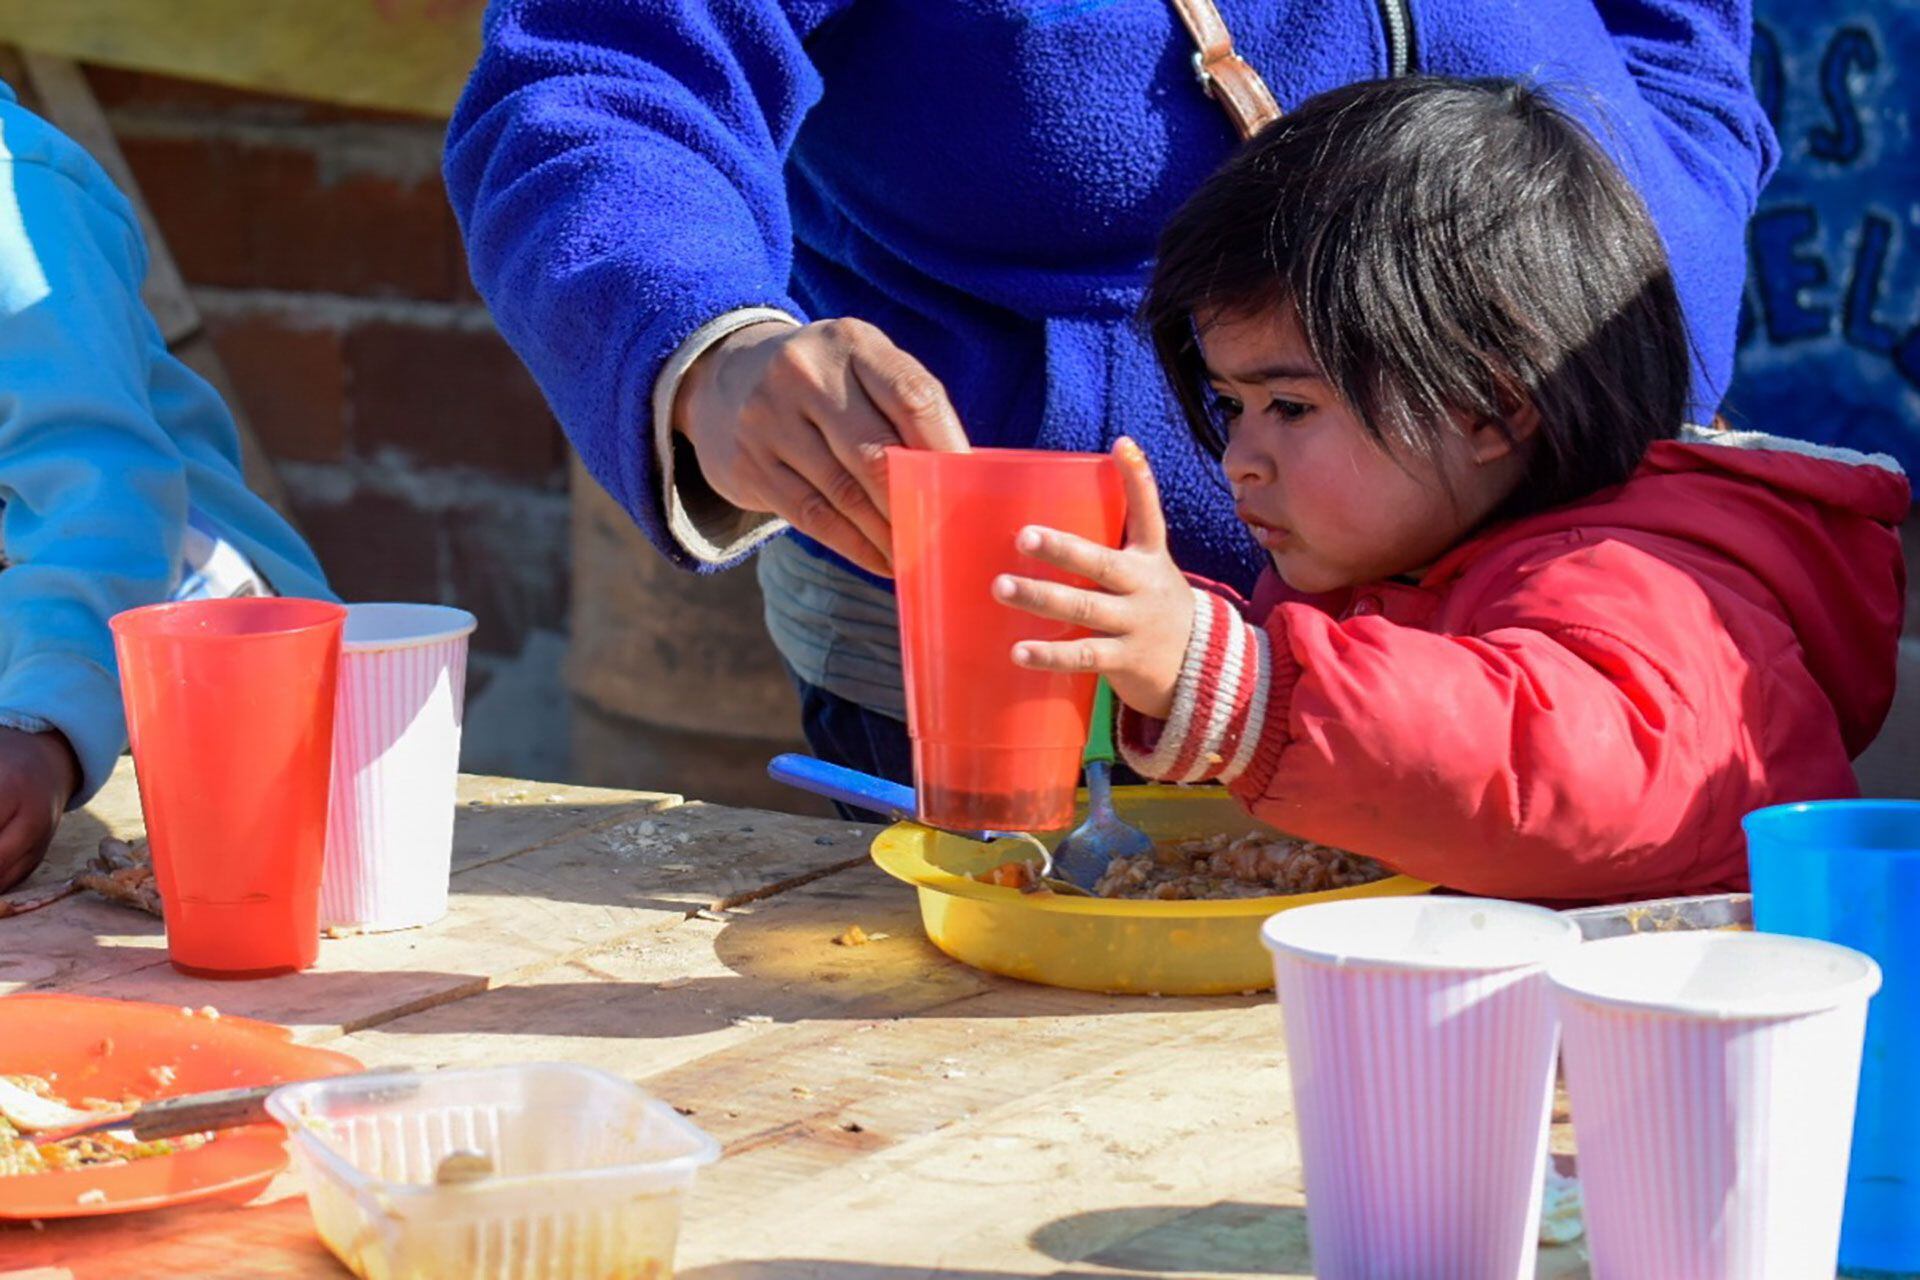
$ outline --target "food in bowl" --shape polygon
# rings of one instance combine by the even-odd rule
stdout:
[[[1266,832],[1228,833],[1159,842],[1151,853],[1114,859],[1096,886],[1095,896],[1113,899],[1150,900],[1242,899],[1324,892],[1371,883],[1391,876],[1394,872],[1371,859],[1312,842]],[[1039,864],[1015,861],[991,868],[975,877],[985,883],[1029,891],[1039,884]]]
[[[1249,832],[1235,835],[1221,834],[1160,843],[1151,853],[1114,860],[1095,888],[1096,895],[1111,898],[1173,900],[1247,898],[1315,893],[1353,887],[1387,878],[1394,873],[1374,860],[1316,843],[1271,833]]]

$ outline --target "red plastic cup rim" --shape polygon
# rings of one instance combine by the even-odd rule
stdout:
[[[295,597],[245,597],[155,604],[121,612],[108,621],[115,635],[135,639],[223,639],[294,634],[345,622],[347,610],[343,604]]]
[[[924,450],[902,445],[892,445],[884,450],[890,458],[897,454],[921,462],[946,468],[1028,465],[1090,465],[1112,462],[1111,455],[1104,453],[1007,448],[977,447],[964,452]]]

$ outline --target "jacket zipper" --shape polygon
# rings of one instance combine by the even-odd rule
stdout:
[[[1415,42],[1410,0],[1376,0],[1387,42],[1388,76],[1396,78],[1411,74],[1415,69]]]

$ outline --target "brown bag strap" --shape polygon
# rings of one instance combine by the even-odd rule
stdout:
[[[1197,47],[1192,63],[1203,90],[1221,104],[1242,139],[1248,139],[1283,113],[1261,74],[1234,51],[1231,33],[1213,0],[1170,0]]]

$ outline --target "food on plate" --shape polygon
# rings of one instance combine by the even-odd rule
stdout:
[[[0,1117],[0,1176],[17,1176],[124,1164],[135,1160],[167,1155],[204,1146],[213,1136],[212,1132],[144,1141],[133,1138],[122,1130],[45,1143],[36,1141],[31,1133],[23,1133],[4,1117]],[[46,1099],[104,1114],[118,1113],[138,1104],[134,1098],[116,1101],[88,1097],[73,1105],[57,1097],[50,1083],[39,1076],[12,1074],[0,1078]]]

